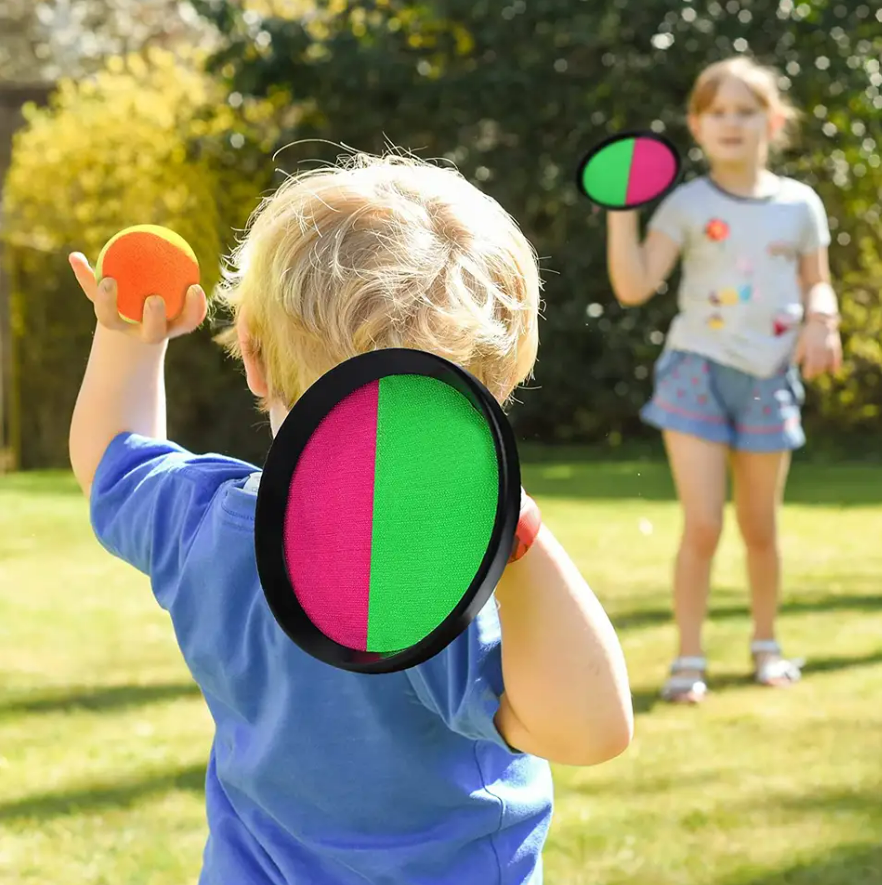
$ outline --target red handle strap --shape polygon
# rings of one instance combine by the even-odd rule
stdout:
[[[536,540],[542,524],[541,512],[535,501],[522,489],[520,516],[516,531],[512,552],[509,559],[509,563],[515,562],[524,556]]]

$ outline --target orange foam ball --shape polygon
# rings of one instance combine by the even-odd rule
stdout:
[[[146,298],[155,295],[162,297],[166,306],[166,317],[170,321],[178,317],[183,310],[188,289],[200,281],[199,265],[195,253],[186,241],[170,229],[153,225],[140,225],[123,229],[107,242],[99,255],[96,266],[96,278],[99,283],[105,276],[114,279],[117,284],[118,311],[124,320],[135,323],[141,322]]]

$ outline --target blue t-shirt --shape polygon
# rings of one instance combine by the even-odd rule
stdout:
[[[509,749],[493,724],[502,689],[499,618],[492,600],[460,638],[422,666],[387,675],[355,674],[328,666],[303,653],[276,624],[259,585],[253,542],[255,495],[252,465],[220,455],[193,455],[175,444],[122,433],[111,442],[97,471],[91,494],[91,521],[102,546],[150,577],[156,600],[169,613],[182,653],[208,704],[216,727],[206,777],[208,836],[199,885],[541,885],[541,852],[552,815],[551,769],[545,761]]]

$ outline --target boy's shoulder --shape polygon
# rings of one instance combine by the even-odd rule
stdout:
[[[256,469],[252,464],[216,453],[197,455],[172,442],[125,431],[109,443],[97,468],[90,494],[90,521],[100,543],[113,554],[155,580],[172,581],[189,555],[209,515],[219,503],[225,490],[234,486],[243,486]]]

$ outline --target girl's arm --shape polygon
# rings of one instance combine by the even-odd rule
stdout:
[[[496,591],[502,634],[502,665],[505,690],[496,719],[497,728],[510,746],[557,763],[581,766],[599,764],[621,754],[628,746],[633,736],[633,709],[624,655],[609,618],[574,563],[546,525],[542,526],[534,544],[524,557],[506,568]]]
[[[825,246],[801,256],[799,269],[806,319],[818,316],[833,319],[837,318],[839,313],[838,299],[832,286],[828,251]]]
[[[621,304],[627,306],[636,306],[647,302],[670,274],[679,256],[680,247],[672,238],[659,230],[651,229],[642,245],[639,239],[638,212],[634,211],[609,212],[607,216],[608,239],[607,256],[610,279],[614,293]]]
[[[839,310],[837,296],[831,284],[828,251],[826,247],[821,247],[800,257],[799,273],[805,313],[805,323],[797,347],[795,359],[802,369],[802,373],[806,380],[812,380],[826,371],[838,372],[842,363],[842,346],[838,330],[839,324]]]

